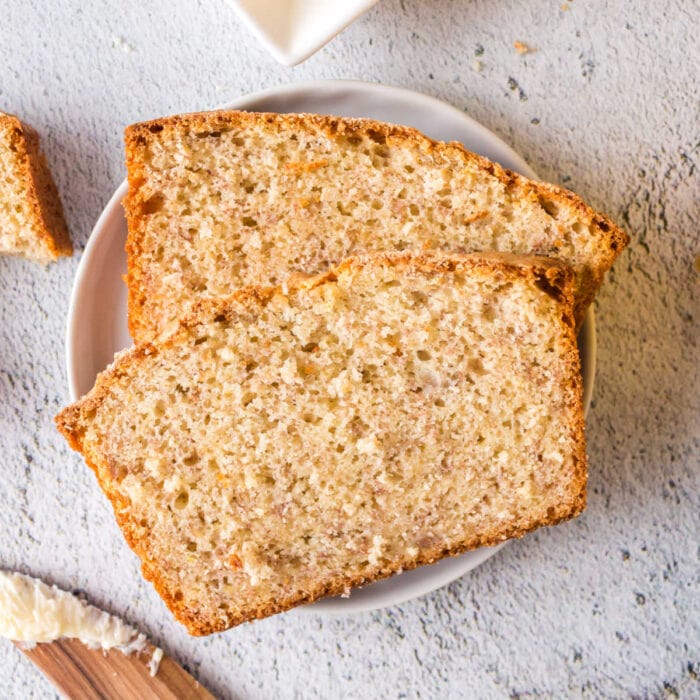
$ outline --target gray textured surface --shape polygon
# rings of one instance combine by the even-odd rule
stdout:
[[[564,12],[557,1],[385,0],[308,62],[295,69],[280,68],[253,42],[223,0],[150,2],[8,0],[0,21],[0,108],[17,113],[39,129],[62,195],[78,253],[46,270],[20,260],[0,259],[0,449],[3,477],[0,499],[0,563],[88,593],[91,600],[139,625],[222,697],[255,698],[280,697],[700,697],[700,498],[700,389],[698,377],[698,305],[700,101],[697,0],[637,3],[574,0]],[[101,209],[123,175],[121,137],[123,125],[142,118],[214,106],[246,92],[298,79],[355,77],[413,88],[449,101],[485,124],[514,146],[542,176],[567,185],[625,225],[634,240],[597,299],[599,350],[597,386],[588,426],[590,465],[589,509],[578,521],[526,537],[448,588],[393,609],[342,618],[283,615],[206,639],[191,639],[171,619],[150,586],[144,582],[90,473],[55,433],[51,417],[66,399],[63,341],[67,302],[80,252]],[[52,697],[52,690],[10,644],[0,641],[0,698]],[[517,39],[539,49],[522,57],[512,47]]]

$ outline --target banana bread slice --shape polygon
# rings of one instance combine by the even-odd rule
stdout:
[[[191,303],[198,298],[227,296],[239,286],[278,284],[294,272],[317,274],[351,255],[380,251],[437,249],[455,252],[496,251],[557,257],[572,265],[576,272],[575,316],[580,323],[605,274],[629,239],[608,218],[593,211],[574,194],[556,186],[532,182],[466,150],[461,144],[435,142],[413,129],[367,120],[292,114],[283,115],[223,111],[170,117],[128,127],[125,134],[129,189],[125,202],[129,225],[128,252],[129,325],[134,340],[143,341],[173,329]]]
[[[143,570],[175,615],[194,634],[209,634],[480,546],[491,545],[579,514],[585,503],[586,463],[580,377],[573,316],[573,274],[568,266],[550,260],[498,255],[393,254],[356,257],[317,277],[274,288],[244,288],[226,300],[202,301],[180,329],[160,344],[145,344],[120,354],[89,394],[57,416],[57,425],[73,447],[82,452],[109,498],[127,540],[143,561]]]
[[[22,255],[43,264],[56,260],[59,256],[72,254],[72,246],[58,193],[44,156],[39,147],[39,137],[36,131],[11,114],[0,113],[0,169],[3,175],[0,181],[0,254]]]

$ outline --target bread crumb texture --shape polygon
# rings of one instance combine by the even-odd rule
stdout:
[[[278,284],[292,272],[317,274],[349,256],[368,252],[436,249],[455,252],[494,251],[551,256],[568,262],[576,271],[576,318],[580,322],[611,264],[627,243],[627,236],[606,217],[591,210],[575,194],[554,186],[530,181],[464,149],[459,143],[436,143],[413,129],[372,121],[308,115],[254,114],[228,111],[185,115],[134,125],[125,130],[129,191],[125,201],[129,226],[128,251],[129,324],[135,340],[148,340],[175,327],[184,310],[199,298],[226,296],[241,285]]]
[[[0,112],[0,195],[0,254],[21,255],[43,264],[56,260],[60,255],[72,255],[72,247],[58,193],[44,156],[39,149],[39,138],[36,132],[14,116]]]
[[[223,301],[202,303],[180,330],[161,345],[143,345],[121,355],[99,378],[92,392],[56,417],[60,429],[89,462],[110,499],[127,540],[143,560],[143,568],[176,616],[194,635],[214,632],[482,545],[489,545],[577,514],[584,507],[586,471],[580,377],[573,322],[573,276],[568,268],[550,261],[497,256],[393,255],[353,258],[326,275],[276,288],[248,288]]]

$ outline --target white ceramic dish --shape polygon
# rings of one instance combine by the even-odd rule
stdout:
[[[535,177],[535,173],[517,154],[491,132],[454,107],[433,98],[404,89],[352,81],[320,81],[276,88],[238,99],[227,107],[261,111],[322,113],[346,116],[362,116],[414,126],[435,139],[460,141],[470,149],[529,177]],[[74,284],[68,318],[66,350],[70,393],[73,400],[87,392],[93,386],[96,375],[110,363],[115,352],[132,344],[127,328],[126,291],[122,276],[126,271],[126,256],[124,251],[127,229],[121,202],[128,189],[124,182],[114,194],[98,220],[81,259]],[[354,591],[350,597],[325,599],[314,604],[312,610],[344,613],[374,609],[396,604],[430,592],[457,579],[495,554],[500,547],[483,548],[393,577]],[[592,394],[595,369],[595,322],[591,307],[579,336],[584,388],[584,406],[587,412]]]
[[[276,60],[285,65],[292,66],[304,60],[321,48],[348,25],[378,2],[378,0],[227,0],[241,19]]]

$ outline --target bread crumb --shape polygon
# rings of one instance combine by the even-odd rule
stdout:
[[[567,11],[570,9],[568,3],[562,3],[560,6],[560,10],[563,11]]]
[[[518,54],[523,55],[530,53],[533,53],[537,51],[537,49],[529,46],[523,42],[515,41],[514,43],[514,47],[518,53]]]
[[[473,63],[473,69],[477,72],[481,72],[483,67],[483,65],[482,61],[478,60],[474,60]]]
[[[120,49],[126,53],[131,53],[135,50],[133,46],[127,42],[125,38],[116,35],[112,37],[112,48],[116,48]]]

